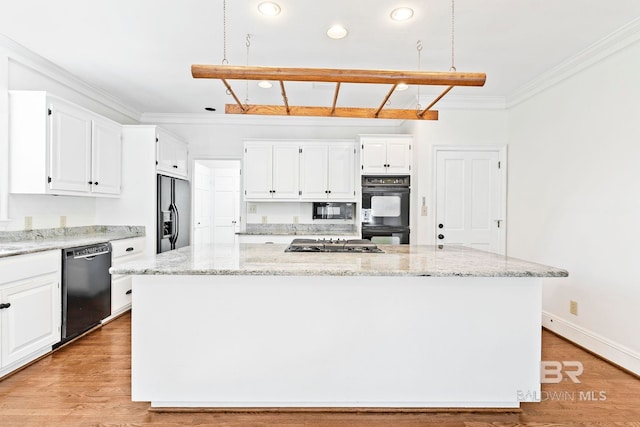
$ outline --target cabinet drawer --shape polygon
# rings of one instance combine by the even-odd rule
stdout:
[[[50,273],[58,273],[61,268],[61,250],[50,251],[13,256],[0,259],[0,270],[2,274],[0,278],[0,284],[10,283],[15,281]]]
[[[117,278],[112,280],[111,295],[111,310],[112,314],[116,313],[124,307],[131,303],[131,298],[132,280],[131,276],[121,276]]]
[[[112,259],[130,255],[138,254],[143,252],[145,247],[145,237],[139,237],[135,238],[125,239],[111,241],[112,249]]]

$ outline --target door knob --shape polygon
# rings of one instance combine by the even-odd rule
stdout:
[[[439,234],[438,237],[438,239],[442,240],[443,238],[444,240],[444,235],[443,234]]]
[[[442,229],[444,226],[443,224],[438,224],[438,228]]]

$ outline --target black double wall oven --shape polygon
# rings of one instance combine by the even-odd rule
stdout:
[[[362,238],[380,244],[410,244],[409,214],[410,208],[410,176],[362,176]]]

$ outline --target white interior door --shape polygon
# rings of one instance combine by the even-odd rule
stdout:
[[[210,244],[212,232],[210,219],[211,217],[211,170],[207,167],[202,165],[196,162],[194,166],[194,177],[193,181],[194,189],[194,245]]]
[[[436,243],[460,245],[498,253],[504,253],[505,221],[503,216],[506,211],[502,194],[505,176],[503,172],[499,150],[470,150],[440,150],[436,152]]]
[[[237,231],[239,231],[240,215],[240,168],[214,168],[213,173],[213,212],[214,232],[213,234],[215,243],[234,243]]]

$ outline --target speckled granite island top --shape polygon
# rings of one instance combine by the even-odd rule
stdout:
[[[286,244],[236,244],[226,245],[190,246],[156,255],[145,259],[122,264],[109,270],[113,274],[144,275],[242,275],[325,276],[416,276],[516,277],[565,277],[569,274],[564,270],[491,253],[460,247],[446,246],[441,249],[435,246],[379,245],[385,253],[297,253],[285,252]]]

